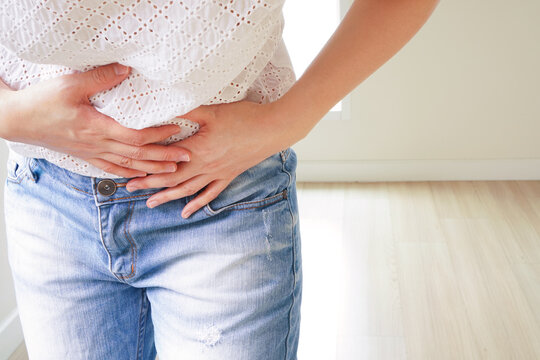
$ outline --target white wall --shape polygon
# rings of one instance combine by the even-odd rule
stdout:
[[[0,251],[0,359],[6,359],[8,355],[16,348],[22,339],[22,334],[18,317],[16,311],[16,303],[12,279],[7,257],[6,237],[4,217],[3,198],[3,193],[5,182],[6,172],[7,150],[6,144],[2,140],[0,143],[0,182],[1,186],[0,191]]]
[[[5,234],[5,228],[3,204],[3,193],[5,181],[6,171],[7,149],[6,145],[2,141],[0,156],[0,164],[4,164],[0,168],[0,179],[1,183],[0,202],[2,205],[0,208],[0,225],[3,231],[0,234],[0,314],[0,319],[4,319],[15,306],[14,289],[13,291],[12,284],[11,273],[7,261],[7,252]]]
[[[540,2],[532,0],[513,2],[498,0],[442,0],[424,27],[392,58],[355,89],[351,95],[351,121],[321,121],[304,140],[294,146],[300,160],[298,180],[411,180],[533,178],[540,179],[540,20]]]

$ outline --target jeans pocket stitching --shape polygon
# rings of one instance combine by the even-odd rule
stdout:
[[[287,188],[282,191],[276,194],[267,197],[262,199],[251,201],[244,201],[231,204],[220,208],[216,210],[212,209],[208,203],[203,207],[204,211],[207,216],[211,216],[216,215],[224,211],[245,210],[263,207],[271,205],[281,201],[288,198],[287,193],[288,189]]]
[[[291,152],[291,148],[290,147],[284,150],[280,151],[282,161],[284,164],[287,160]]]
[[[25,167],[24,169],[23,164],[21,164],[15,160],[8,160],[8,164],[9,166],[7,170],[6,179],[7,180],[14,183],[20,184],[23,178],[25,171]]]

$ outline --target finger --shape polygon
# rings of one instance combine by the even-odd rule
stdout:
[[[143,178],[130,180],[126,185],[126,189],[129,191],[150,188],[171,187],[186,181],[198,175],[202,175],[200,171],[190,163],[184,163],[186,162],[177,164],[177,169],[175,173],[169,173],[149,175]]]
[[[206,188],[198,195],[193,199],[183,208],[181,216],[184,218],[188,218],[192,214],[216,198],[228,185],[231,181],[221,180],[215,180],[206,186]]]
[[[122,125],[112,118],[95,111],[101,115],[97,115],[98,119],[98,125],[100,129],[105,129],[105,133],[108,137],[127,144],[139,146],[147,144],[156,143],[164,140],[182,131],[179,125],[174,124],[170,124],[159,126],[149,127],[142,129],[134,129],[126,127]]]
[[[75,81],[81,94],[87,97],[94,95],[94,94],[111,88],[124,80],[129,75],[131,68],[117,63],[107,64],[108,65],[99,66],[91,70],[83,72],[66,75],[71,81]],[[123,70],[127,72],[119,73]]]
[[[202,176],[201,175],[194,177],[187,181],[160,191],[150,197],[147,201],[147,207],[152,208],[164,203],[187,196],[194,194],[206,185],[211,181],[213,181],[206,176]]]
[[[84,159],[91,164],[105,171],[106,172],[114,174],[123,177],[130,178],[140,176],[146,176],[146,173],[137,170],[129,169],[124,168],[115,164],[102,159],[96,158]]]
[[[211,120],[215,118],[216,114],[215,112],[217,104],[215,105],[202,105],[184,114],[176,117],[179,118],[183,118],[197,122],[201,125],[205,124],[207,120]]]
[[[105,140],[104,148],[108,152],[117,154],[137,160],[144,160],[167,161],[175,162],[184,161],[189,161],[190,157],[190,154],[184,147],[150,144],[139,146],[130,145],[112,140]]]
[[[113,153],[101,153],[100,158],[121,166],[121,167],[133,169],[148,173],[148,174],[163,173],[169,173],[177,171],[177,166],[176,162],[166,161],[168,162],[160,161],[156,161],[138,160],[134,159],[121,155]]]

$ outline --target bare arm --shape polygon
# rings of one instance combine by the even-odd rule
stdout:
[[[340,100],[402,48],[424,24],[436,6],[439,0],[355,0],[333,35],[302,76],[279,100],[270,103],[258,104],[247,101],[206,106],[181,116],[201,123],[201,130],[193,136],[178,143],[193,153],[193,159],[175,173],[150,175],[145,178],[130,180],[127,185],[127,190],[168,186],[148,199],[147,205],[151,207],[194,193],[206,187],[183,208],[182,216],[187,217],[217,197],[237,175],[271,155],[294,144],[306,136],[320,119]]]
[[[355,0],[332,36],[301,77],[286,94],[272,104],[274,116],[267,120],[267,127],[276,129],[276,125],[289,129],[286,135],[274,130],[267,132],[282,138],[274,140],[276,144],[293,144],[305,137],[322,117],[338,102],[394,55],[406,44],[428,19],[439,1],[435,0]]]

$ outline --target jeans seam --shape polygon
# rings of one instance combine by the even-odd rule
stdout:
[[[289,352],[289,341],[291,329],[291,322],[292,310],[294,306],[295,302],[295,290],[297,285],[296,262],[297,255],[296,252],[295,222],[293,211],[292,212],[291,196],[287,196],[288,207],[291,218],[291,222],[292,256],[292,264],[293,284],[291,294],[292,299],[291,304],[288,315],[288,329],[285,342],[285,360],[289,359],[288,358]],[[292,181],[293,177],[286,167],[286,160],[290,156],[287,156],[282,165],[282,171],[286,173],[289,177],[289,182],[287,188],[288,191],[292,185]],[[291,152],[289,147],[289,154]]]
[[[289,205],[289,211],[291,215],[292,226],[291,227],[292,249],[292,268],[293,284],[291,294],[292,301],[289,309],[288,318],[288,329],[286,337],[285,348],[286,349],[285,354],[285,359],[283,360],[288,360],[289,350],[289,341],[291,330],[291,324],[292,310],[295,304],[295,292],[297,284],[296,277],[297,277],[296,270],[296,260],[297,256],[296,251],[296,240],[295,233],[294,216],[291,209],[291,201],[290,196],[287,200]]]
[[[13,183],[20,184],[22,180],[23,176],[21,175],[15,178],[8,176],[6,176],[6,180],[7,180]]]
[[[129,206],[130,211],[128,217],[128,219],[125,224],[124,229],[124,233],[126,237],[130,243],[131,257],[132,257],[131,262],[131,273],[124,275],[117,275],[123,279],[128,279],[134,276],[136,271],[136,258],[137,250],[136,245],[134,241],[129,232],[129,224],[130,224],[133,212],[134,212],[135,202],[130,202],[130,208]]]
[[[271,205],[276,203],[282,200],[287,198],[287,188],[281,192],[263,199],[252,201],[244,202],[228,205],[224,207],[217,210],[212,210],[208,204],[204,206],[204,210],[206,214],[211,216],[216,215],[224,211],[239,211],[257,208]],[[245,207],[240,207],[246,205],[250,204],[260,204],[255,206]],[[274,201],[267,202],[272,199]]]
[[[35,175],[35,174],[33,171],[37,165],[37,160],[36,162],[34,158],[26,158],[25,168],[24,171],[24,175],[34,182],[36,182]]]
[[[14,183],[19,184],[20,184],[25,176],[27,176],[26,172],[27,170],[26,163],[19,163],[14,160],[13,160],[17,166],[19,171],[14,177],[9,175],[10,173],[9,171],[7,172],[6,179]]]
[[[146,290],[142,288],[141,295],[142,293],[141,300],[141,304],[139,320],[139,334],[137,346],[137,359],[142,359],[143,353],[145,330],[146,332],[146,326],[148,309],[146,305],[145,294]],[[145,309],[146,306],[146,311]]]
[[[286,162],[291,152],[290,147],[288,153],[287,157],[283,160],[282,165],[282,172],[286,173],[288,175],[289,179],[288,183],[286,188],[287,188],[288,190],[292,183],[292,176],[286,167]]]
[[[274,156],[278,154],[281,161],[281,171],[285,173],[289,176],[289,180],[284,190],[276,194],[267,197],[262,199],[250,201],[236,203],[224,206],[216,210],[212,209],[209,203],[203,206],[203,211],[208,217],[213,216],[225,211],[239,211],[252,209],[271,205],[284,199],[288,199],[288,190],[291,183],[291,175],[285,170],[285,166],[286,160],[291,152],[291,147],[278,152]],[[243,207],[250,204],[259,204],[259,205],[248,207]],[[270,200],[275,199],[277,200],[269,202]],[[287,154],[286,156],[283,154]]]
[[[99,234],[101,242],[104,248],[107,253],[109,261],[109,263],[108,265],[111,272],[112,272],[112,257],[110,252],[105,243],[105,241],[103,237],[103,233],[101,217],[101,207],[97,206],[98,216]]]
[[[121,200],[133,198],[141,197],[155,194],[156,192],[152,193],[150,193],[137,195],[126,197],[114,198],[112,199],[102,200],[101,203],[111,202],[117,200]]]
[[[18,183],[19,184],[22,180],[22,174],[20,173],[16,176],[10,176],[10,173],[9,170],[6,176],[6,180],[7,180],[14,183]]]
[[[64,184],[76,190],[84,193],[89,195],[93,195],[93,194],[78,188],[68,183],[62,181],[60,181]]]
[[[289,147],[286,152],[285,159],[284,157],[284,162],[287,161],[287,160],[291,153],[291,148]]]

